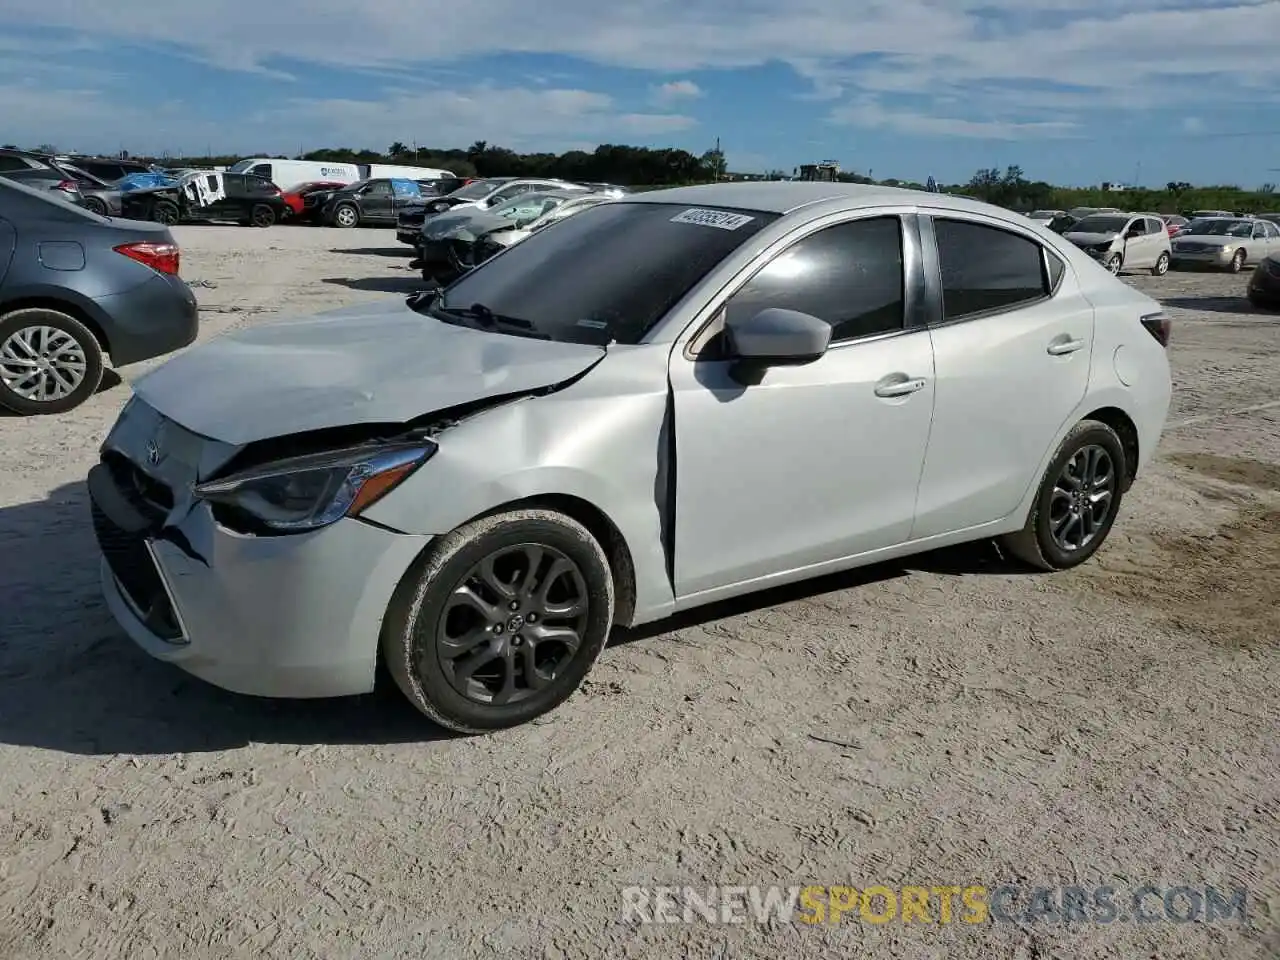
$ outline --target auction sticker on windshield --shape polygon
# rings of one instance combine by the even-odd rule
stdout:
[[[755,217],[709,209],[690,208],[672,218],[670,222],[695,224],[727,230],[735,230],[753,221]]]

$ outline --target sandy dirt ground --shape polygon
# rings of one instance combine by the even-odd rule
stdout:
[[[1244,277],[1177,274],[1129,279],[1164,300],[1174,320],[1175,400],[1159,456],[1126,499],[1119,527],[1097,559],[1066,575],[1025,574],[985,543],[835,577],[618,636],[582,692],[545,721],[487,738],[444,737],[390,690],[347,701],[279,703],[228,695],[145,657],[113,624],[100,597],[83,478],[129,390],[117,381],[79,410],[57,418],[0,420],[5,459],[0,490],[0,958],[155,957],[853,958],[1260,960],[1280,955],[1274,912],[1280,905],[1280,657],[1280,316],[1253,312],[1242,299]],[[1151,898],[1152,921],[1052,923],[1053,916],[1003,922],[790,924],[640,923],[622,917],[621,889],[631,885],[982,885],[1140,888],[1247,888],[1247,920],[1174,923]],[[187,228],[176,230],[202,307],[202,340],[281,311],[305,312],[411,291],[417,284],[390,230]]]

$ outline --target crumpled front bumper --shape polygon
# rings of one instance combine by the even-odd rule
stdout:
[[[312,533],[274,537],[245,536],[219,526],[206,504],[198,504],[176,528],[163,528],[157,516],[102,463],[90,473],[89,486],[95,531],[102,551],[101,576],[105,599],[114,617],[134,641],[148,653],[220,687],[240,693],[272,697],[303,698],[360,694],[373,690],[380,629],[394,590],[431,537],[401,534],[349,518]]]

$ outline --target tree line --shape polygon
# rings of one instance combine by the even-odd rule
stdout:
[[[478,140],[465,149],[444,149],[394,142],[384,151],[339,147],[318,149],[292,158],[301,160],[359,163],[391,163],[448,169],[463,177],[506,176],[556,177],[572,181],[610,182],[635,187],[656,187],[709,182],[725,179],[788,179],[790,174],[780,170],[747,175],[727,171],[724,154],[717,148],[698,155],[682,149],[640,147],[618,144],[601,144],[593,151],[574,150],[563,153],[523,153]],[[1003,171],[993,168],[979,170],[966,182],[938,186],[940,192],[969,196],[1012,209],[1070,209],[1081,206],[1108,206],[1163,214],[1203,209],[1260,212],[1280,209],[1274,183],[1250,191],[1234,185],[1197,186],[1177,180],[1159,188],[1113,190],[1104,185],[1083,188],[1061,187],[1042,181],[1028,180],[1020,166],[1010,166]],[[240,156],[205,156],[197,157],[134,157],[171,166],[232,165]],[[840,181],[924,189],[924,184],[895,178],[875,180],[852,171],[838,175]],[[263,152],[249,155],[286,159],[285,155]],[[43,145],[41,152],[56,152],[51,145]]]

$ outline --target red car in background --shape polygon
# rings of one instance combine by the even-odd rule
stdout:
[[[308,195],[320,192],[337,190],[347,185],[345,181],[308,181],[296,185],[287,190],[282,192],[282,197],[289,211],[289,219],[296,220],[303,217],[304,211],[308,214],[313,214],[316,210],[315,206],[309,207],[305,204],[305,199]]]

